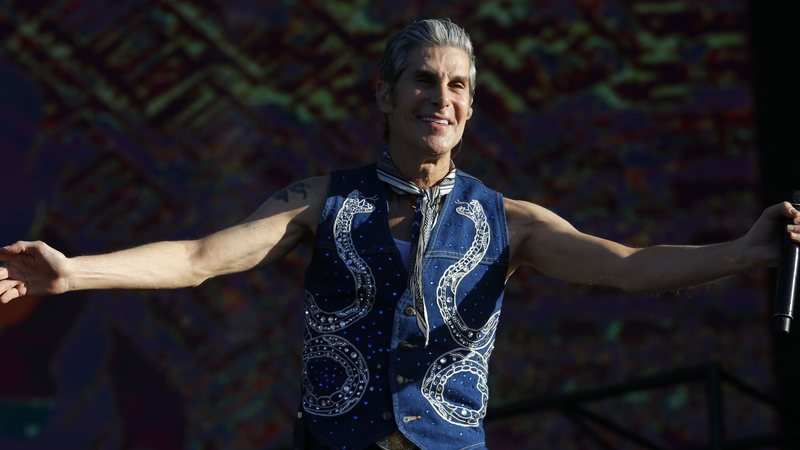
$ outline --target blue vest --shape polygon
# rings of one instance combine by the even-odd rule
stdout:
[[[446,197],[432,233],[423,264],[426,308],[431,332],[427,348],[418,327],[408,286],[408,274],[388,228],[388,205],[383,184],[377,178],[374,164],[357,169],[332,173],[327,200],[317,228],[312,260],[306,272],[305,317],[302,382],[302,407],[306,425],[316,440],[336,449],[358,449],[368,446],[397,428],[420,448],[480,449],[486,446],[482,422],[488,402],[488,362],[493,346],[508,266],[509,247],[503,197],[469,175],[459,171],[453,191]]]

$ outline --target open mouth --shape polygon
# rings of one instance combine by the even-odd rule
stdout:
[[[448,120],[429,116],[421,116],[420,119],[426,122],[439,125],[442,126],[446,126],[450,124]]]

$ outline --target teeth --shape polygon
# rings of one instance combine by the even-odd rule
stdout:
[[[422,119],[427,122],[431,122],[440,124],[447,125],[449,122],[447,120],[443,119],[438,119],[430,117],[423,117]]]

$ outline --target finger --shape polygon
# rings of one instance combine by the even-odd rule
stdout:
[[[5,255],[17,255],[24,252],[26,249],[33,242],[21,241],[16,242],[5,246],[0,248],[0,256]]]
[[[788,225],[787,227],[787,231],[791,240],[797,243],[800,243],[800,226],[796,225]]]
[[[41,241],[19,241],[1,248],[0,249],[0,261],[8,261],[15,257],[25,253],[29,253],[34,250],[38,250],[41,251]]]
[[[0,283],[0,300],[6,299],[5,303],[13,299],[25,296],[27,292],[27,287],[25,283],[19,281],[11,280],[2,280]]]
[[[0,297],[0,301],[4,304],[9,302],[12,300],[21,296],[19,292],[16,288],[11,288],[3,293]]]
[[[7,267],[0,265],[0,280],[4,280],[8,278],[9,276],[9,271]]]
[[[789,202],[783,202],[782,204],[783,210],[785,215],[788,217],[794,218],[795,220],[800,219],[800,212]]]
[[[4,293],[4,292],[13,288],[15,288],[20,284],[20,280],[16,280],[2,279],[4,280],[0,280],[0,293]]]

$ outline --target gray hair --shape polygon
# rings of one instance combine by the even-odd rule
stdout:
[[[408,66],[410,52],[417,48],[433,47],[437,46],[457,48],[464,51],[468,56],[470,60],[469,81],[470,97],[474,97],[476,73],[475,57],[471,41],[465,30],[448,19],[426,19],[411,24],[390,38],[386,45],[383,56],[380,62],[380,80],[389,84],[391,98],[394,99],[394,89],[401,75]]]

